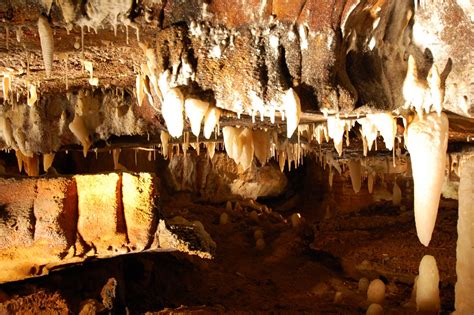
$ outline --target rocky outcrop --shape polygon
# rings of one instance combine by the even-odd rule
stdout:
[[[173,156],[170,160],[164,181],[173,191],[180,192],[190,192],[197,198],[201,200],[219,203],[230,200],[243,199],[255,199],[259,197],[272,197],[277,196],[283,193],[286,187],[287,181],[285,174],[280,171],[277,166],[272,163],[264,166],[258,166],[254,163],[248,170],[240,172],[235,162],[224,154],[217,152],[211,160],[205,155],[198,156],[191,154],[177,156]]]
[[[211,257],[216,246],[201,224],[181,222],[168,224],[160,218],[157,205],[159,199],[157,178],[149,173],[110,173],[94,175],[78,175],[71,177],[59,177],[34,179],[26,178],[0,178],[0,260],[2,267],[0,271],[0,283],[19,280],[30,277],[43,275],[64,265],[78,263],[90,258],[104,258],[132,252],[177,250],[207,258]]]

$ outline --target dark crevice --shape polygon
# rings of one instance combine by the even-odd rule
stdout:
[[[291,75],[287,64],[286,57],[286,52],[284,47],[279,45],[278,49],[279,53],[278,54],[278,66],[280,73],[280,80],[279,80],[283,86],[281,87],[285,90],[292,86],[293,79]]]
[[[259,38],[258,50],[260,51],[260,52],[257,58],[257,68],[259,81],[261,85],[261,92],[264,97],[267,93],[269,81],[269,72],[268,68],[266,64],[266,48],[264,42],[262,38]]]
[[[167,4],[168,0],[163,0],[162,6],[159,13],[158,18],[158,24],[160,29],[162,29],[164,28],[165,12],[165,8]]]

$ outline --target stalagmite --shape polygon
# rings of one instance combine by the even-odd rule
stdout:
[[[263,239],[264,235],[264,233],[262,229],[258,228],[254,231],[254,238],[255,240],[262,239]]]
[[[474,199],[474,155],[470,155],[462,158],[460,163],[461,173],[460,182],[458,192],[459,207],[457,231],[458,235],[456,254],[456,268],[457,280],[455,288],[455,314],[474,314],[474,301],[473,297],[474,287]]]
[[[219,220],[219,224],[222,225],[226,225],[228,223],[229,219],[229,217],[227,213],[225,212],[223,212],[220,216]]]
[[[349,162],[349,168],[352,186],[355,193],[359,192],[361,188],[362,177],[361,170],[361,164],[360,160],[355,160],[351,159]]]
[[[369,303],[372,303],[383,304],[385,297],[385,284],[380,279],[376,279],[372,281],[371,281],[368,288],[367,293],[367,299]]]
[[[44,154],[43,157],[43,169],[46,173],[52,165],[54,160],[55,154],[56,153],[52,153],[48,154]]]
[[[46,17],[40,16],[38,20],[38,30],[41,46],[44,64],[47,77],[50,77],[51,75],[53,61],[54,45],[53,33],[48,21]]]
[[[177,88],[173,88],[168,91],[164,97],[164,100],[162,104],[162,115],[166,123],[168,130],[169,134],[173,137],[179,138],[182,135],[184,126],[184,119],[183,115],[184,107],[184,98],[182,92]]]
[[[287,121],[287,137],[291,139],[291,137],[298,126],[300,120],[301,112],[301,107],[300,100],[298,96],[294,90],[290,87],[285,93],[283,97],[283,102],[285,109]]]
[[[421,121],[418,117],[408,126],[407,139],[407,148],[410,154],[414,184],[414,207],[416,228],[419,240],[424,245],[428,247],[436,220],[439,202],[444,175],[448,136],[449,124],[447,116],[443,113],[439,116],[433,112]]]
[[[81,143],[83,147],[83,152],[85,158],[86,156],[90,146],[91,146],[91,142],[89,138],[89,132],[86,127],[82,117],[76,114],[73,121],[69,124],[69,128],[71,131],[75,136]]]
[[[368,190],[370,194],[372,194],[374,185],[374,174],[371,172],[369,172],[368,177]]]
[[[427,313],[438,314],[440,308],[439,285],[439,273],[435,258],[430,255],[425,255],[420,262],[418,279],[416,283],[416,301],[417,311]],[[472,299],[472,293],[470,297]]]
[[[264,239],[262,238],[258,238],[260,239],[256,240],[256,249],[260,251],[264,250],[265,248],[265,244],[266,246]]]
[[[370,305],[367,310],[366,315],[382,315],[384,314],[383,307],[381,305],[374,303]]]
[[[394,182],[392,193],[392,204],[395,206],[399,206],[401,203],[401,195],[402,193],[400,188],[396,182]]]
[[[268,132],[264,130],[254,130],[253,133],[253,139],[255,151],[255,156],[262,166],[266,164],[270,157],[271,151],[271,145],[270,136],[269,132]]]
[[[206,139],[209,139],[216,126],[217,125],[218,125],[221,113],[221,112],[218,108],[214,107],[209,107],[205,115],[204,122],[203,134]]]
[[[208,102],[197,99],[191,98],[186,99],[184,104],[186,115],[189,120],[191,126],[191,130],[196,137],[199,137],[201,127],[201,123],[204,117],[207,112],[209,106]]]

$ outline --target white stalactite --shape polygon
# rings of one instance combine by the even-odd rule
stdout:
[[[361,188],[362,177],[361,172],[361,164],[360,160],[350,160],[349,163],[349,168],[352,186],[353,189],[355,193],[359,192]]]
[[[217,125],[218,125],[221,113],[221,112],[218,108],[214,107],[209,107],[205,115],[204,120],[203,134],[206,139],[209,139],[216,126]]]
[[[71,131],[75,136],[81,143],[83,147],[83,154],[85,158],[90,147],[92,143],[89,138],[89,132],[82,117],[76,114],[73,120],[69,125],[69,128]]]
[[[182,135],[184,126],[184,119],[183,115],[184,107],[184,98],[182,92],[177,88],[171,88],[166,94],[163,101],[162,106],[162,114],[167,126],[169,134],[173,137],[179,138]]]
[[[298,126],[300,120],[301,112],[301,107],[300,100],[298,96],[294,90],[291,88],[287,90],[283,97],[283,102],[285,107],[287,123],[287,137],[291,139],[291,137]]]
[[[38,30],[41,46],[43,58],[46,74],[48,78],[51,76],[53,60],[54,46],[54,40],[53,33],[48,21],[44,16],[40,16],[38,20]]]
[[[449,124],[447,116],[443,113],[439,116],[434,112],[421,121],[418,117],[408,126],[407,139],[407,148],[410,154],[414,185],[414,207],[416,228],[419,240],[423,245],[428,246],[431,239],[432,233],[435,225],[443,181],[446,162],[446,155],[448,139]]]
[[[160,136],[161,143],[162,147],[162,154],[165,160],[168,159],[169,153],[169,148],[168,150],[169,144],[169,139],[170,135],[164,130],[162,130]]]
[[[207,111],[209,106],[208,102],[197,99],[191,98],[186,99],[184,104],[185,108],[186,115],[190,123],[192,133],[197,137],[199,137],[201,127],[201,123]]]
[[[43,157],[43,168],[46,173],[52,165],[54,160],[55,154],[56,153],[52,153],[48,154],[44,154]]]
[[[265,165],[268,160],[269,160],[271,152],[271,146],[270,135],[268,131],[262,130],[256,130],[254,131],[253,132],[253,138],[255,154],[256,158],[257,158],[261,165]]]

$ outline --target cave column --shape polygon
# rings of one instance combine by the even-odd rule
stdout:
[[[474,314],[474,301],[473,297],[474,287],[474,155],[468,155],[462,159],[460,166],[461,168],[460,172],[461,176],[459,188],[459,213],[457,229],[458,233],[457,248],[457,260],[456,264],[457,282],[455,288],[455,314]]]

